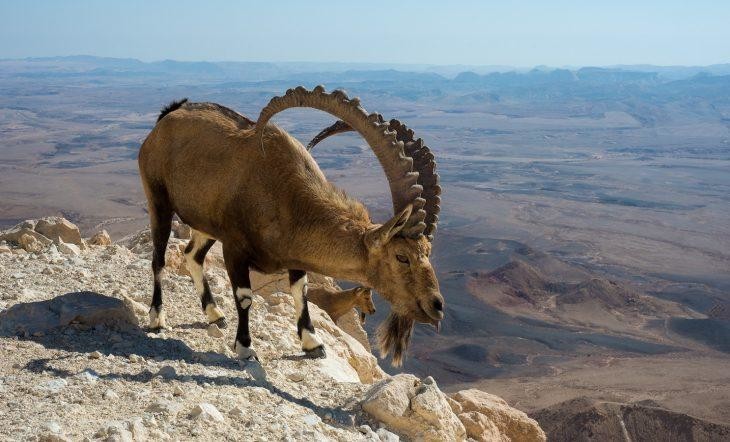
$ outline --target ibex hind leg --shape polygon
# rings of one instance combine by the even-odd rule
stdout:
[[[221,328],[225,328],[227,325],[224,315],[217,306],[204,273],[204,263],[206,255],[216,241],[200,231],[192,230],[191,238],[184,252],[186,261],[186,266],[191,275],[196,291],[201,301],[201,305],[209,323],[215,323]]]
[[[308,282],[306,272],[299,270],[289,270],[289,278],[291,293],[294,299],[297,318],[297,332],[300,339],[303,351],[310,357],[317,358],[326,357],[324,346],[322,342],[316,333],[310,318],[307,297],[307,288]]]
[[[256,353],[251,347],[251,339],[249,329],[249,313],[252,303],[253,297],[249,273],[249,263],[238,251],[227,248],[224,243],[224,258],[231,284],[235,300],[235,304],[238,316],[238,326],[234,343],[233,348],[239,359],[246,360],[258,359]]]
[[[166,315],[162,304],[162,278],[165,265],[165,254],[167,245],[171,230],[171,224],[173,213],[171,206],[164,195],[160,195],[165,192],[159,192],[150,198],[149,205],[151,232],[153,247],[152,265],[153,279],[153,294],[149,312],[150,320],[149,327],[153,330],[159,330],[167,327],[166,320]]]

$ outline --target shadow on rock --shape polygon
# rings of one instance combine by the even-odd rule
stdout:
[[[205,384],[262,387],[286,400],[310,409],[322,417],[328,413],[344,424],[350,424],[351,415],[341,409],[321,407],[304,398],[297,398],[268,382],[258,361],[241,364],[237,360],[216,352],[200,352],[192,349],[181,340],[147,332],[139,326],[138,321],[131,308],[122,300],[94,292],[84,291],[64,294],[49,300],[16,304],[0,313],[0,336],[10,337],[37,342],[47,348],[80,353],[98,352],[125,358],[131,355],[141,356],[146,359],[182,361],[188,363],[239,371],[242,376],[230,376],[227,372],[211,370],[205,374],[179,374],[172,366],[164,366],[152,373],[146,365],[139,373],[92,373],[98,379],[114,379],[145,383],[156,377],[184,382],[195,382],[200,385]],[[60,377],[70,377],[78,374],[62,368],[64,357],[50,359],[42,358],[29,361],[24,368],[35,373],[50,372]]]

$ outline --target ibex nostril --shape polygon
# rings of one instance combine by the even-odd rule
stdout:
[[[441,300],[436,300],[433,302],[433,306],[434,310],[438,311],[442,311],[443,309],[443,304]]]

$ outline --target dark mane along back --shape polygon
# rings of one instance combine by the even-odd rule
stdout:
[[[195,103],[189,103],[184,108],[188,110],[204,110],[217,112],[230,120],[241,129],[250,129],[255,123],[255,122],[241,114],[227,107],[214,103],[209,102]]]
[[[188,101],[187,97],[180,100],[173,101],[169,104],[161,109],[160,113],[157,120],[158,122],[168,114],[178,109]]]

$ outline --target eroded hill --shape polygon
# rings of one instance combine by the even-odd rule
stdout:
[[[671,318],[704,318],[705,316],[675,302],[660,299],[644,294],[625,284],[583,271],[575,270],[576,278],[571,281],[554,277],[543,271],[539,267],[519,258],[514,258],[511,262],[490,272],[472,274],[468,286],[471,293],[491,305],[511,315],[529,317],[565,325],[571,325],[626,334],[652,335],[651,322]]]

